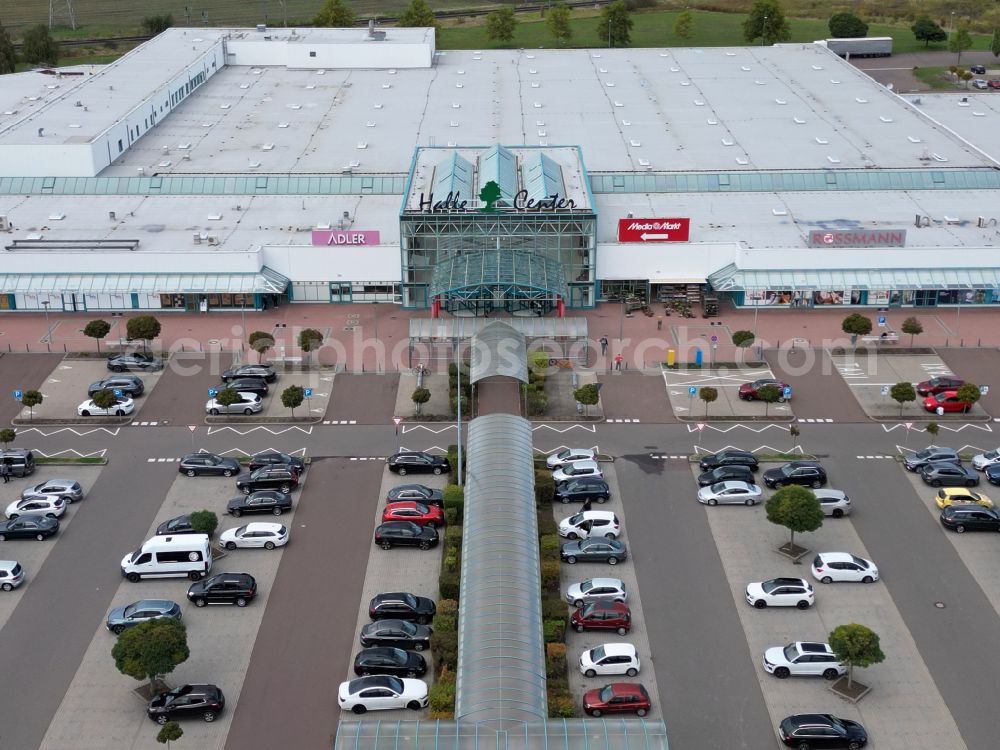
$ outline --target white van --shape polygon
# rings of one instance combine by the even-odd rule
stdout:
[[[145,542],[138,550],[125,556],[121,562],[122,575],[132,582],[137,582],[143,577],[173,577],[186,576],[191,580],[196,581],[207,575],[212,565],[209,537],[204,534],[183,534],[171,536],[156,536]]]

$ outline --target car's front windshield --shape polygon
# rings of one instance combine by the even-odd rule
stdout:
[[[592,578],[587,580],[583,581],[580,585],[581,592],[586,593],[590,591],[594,586]]]
[[[605,650],[604,646],[600,646],[591,650],[590,654],[592,661],[597,662],[604,658],[605,654]]]
[[[797,655],[797,647],[793,644],[789,644],[783,651],[785,659],[788,661],[792,661]]]
[[[601,691],[599,695],[601,701],[606,702],[610,701],[614,694],[613,689],[611,685],[606,685]]]

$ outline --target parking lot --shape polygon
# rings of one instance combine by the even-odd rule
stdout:
[[[790,389],[789,399],[782,395],[780,402],[768,404],[759,400],[742,400],[738,394],[741,385],[762,379],[775,378],[774,373],[768,367],[737,369],[671,370],[663,370],[664,383],[673,413],[679,420],[696,421],[727,419],[736,420],[753,420],[758,419],[793,420],[794,389]],[[707,387],[715,388],[718,395],[717,400],[707,406],[700,396],[701,389]]]

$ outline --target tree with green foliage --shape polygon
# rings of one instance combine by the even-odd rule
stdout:
[[[766,385],[757,389],[755,399],[765,402],[765,418],[769,413],[769,405],[775,402],[784,401],[783,393],[776,385]]]
[[[1000,57],[1000,34],[998,34],[996,30],[994,30],[989,49],[993,53],[995,57]]]
[[[914,316],[910,316],[905,319],[902,324],[901,329],[902,332],[911,336],[910,346],[913,347],[914,336],[923,333],[924,330],[919,320]]]
[[[603,8],[597,30],[598,38],[608,38],[610,47],[628,47],[631,41],[630,33],[634,23],[624,0],[616,0]]]
[[[925,42],[925,48],[928,48],[931,42],[942,42],[947,40],[947,34],[943,28],[930,18],[926,16],[917,17],[911,27],[911,30],[916,40]]]
[[[797,425],[791,422],[788,429],[791,442],[791,449],[795,448],[797,438],[801,435],[801,431]]]
[[[236,389],[229,387],[225,387],[217,392],[215,399],[216,404],[223,407],[228,407],[241,401],[241,397]]]
[[[21,56],[24,61],[33,65],[43,64],[54,65],[59,61],[59,46],[50,35],[48,27],[42,23],[32,27],[25,32],[22,39]]]
[[[11,39],[5,28],[0,23],[0,75],[7,74],[15,72],[17,60],[17,55]]]
[[[411,395],[411,399],[415,405],[415,412],[417,415],[421,414],[421,409],[422,405],[428,402],[431,397],[431,393],[429,389],[422,387],[420,387],[415,389]]]
[[[282,391],[281,398],[283,406],[290,409],[294,419],[294,409],[298,407],[303,403],[304,397],[304,388],[297,385],[292,385]]]
[[[771,45],[777,42],[788,41],[791,37],[791,30],[781,5],[777,0],[755,0],[748,16],[743,23],[743,33],[746,41],[752,43],[760,40],[763,45]]]
[[[940,427],[937,423],[932,421],[928,423],[925,427],[925,431],[930,437],[930,445],[933,445],[936,438],[939,432]]]
[[[891,386],[890,391],[891,398],[899,403],[900,407],[900,417],[902,417],[904,403],[915,401],[917,395],[912,383],[908,381],[902,381]]]
[[[732,333],[732,344],[741,348],[746,348],[753,344],[756,335],[751,331],[747,330],[738,330]]]
[[[859,313],[852,313],[846,317],[842,322],[842,330],[851,336],[851,344],[855,343],[858,335],[867,335],[871,333],[872,329],[872,323],[871,319]]]
[[[147,315],[143,315],[129,319],[126,328],[128,341],[141,340],[143,344],[144,351],[148,348],[148,344],[159,336],[161,331],[161,323],[153,316]]]
[[[165,14],[146,17],[142,20],[141,24],[145,32],[151,36],[155,36],[165,31],[173,26],[173,18],[171,14]]]
[[[11,442],[12,443],[16,438],[16,430],[12,428],[4,428],[0,430],[0,443],[5,451]]]
[[[187,660],[190,654],[187,642],[186,627],[181,621],[171,618],[159,618],[147,621],[127,629],[119,636],[112,649],[112,656],[119,671],[137,680],[148,679],[150,690],[155,689],[155,681],[158,676],[170,673],[180,664]]]
[[[976,402],[980,399],[981,393],[979,385],[971,383],[965,383],[957,388],[956,395],[960,401],[966,402],[970,405],[963,410],[965,412],[969,411]]]
[[[574,390],[574,399],[585,407],[585,414],[589,414],[589,407],[599,404],[599,394],[600,390],[597,384],[592,383],[588,383]]]
[[[111,325],[106,321],[98,319],[88,322],[83,330],[83,334],[87,337],[92,338],[96,340],[98,353],[100,352],[100,341],[107,336],[111,329]]]
[[[433,12],[425,0],[411,0],[411,2],[399,17],[397,21],[396,25],[400,27],[437,27],[437,22]]]
[[[694,27],[694,19],[690,10],[683,10],[676,18],[674,26],[674,32],[677,36],[686,41],[692,36]]]
[[[795,549],[794,537],[795,533],[814,532],[823,525],[824,515],[818,497],[809,489],[795,484],[779,488],[765,503],[766,518],[772,523],[786,527],[790,532],[789,549]]]
[[[856,623],[836,627],[829,635],[828,640],[831,649],[841,663],[848,666],[848,690],[853,686],[853,670],[855,666],[864,668],[884,661],[885,656],[881,649],[879,636],[867,627]]]
[[[829,20],[829,28],[832,38],[857,38],[866,37],[869,29],[868,24],[855,14],[847,11],[835,13]]]
[[[710,404],[717,400],[718,396],[718,390],[712,387],[701,387],[699,390],[699,397],[705,404],[705,415],[707,419]]]
[[[307,354],[316,351],[321,348],[324,340],[324,336],[319,330],[311,328],[305,328],[300,331],[298,338],[298,345],[302,352]]]
[[[161,726],[156,738],[157,742],[161,744],[166,744],[169,750],[170,743],[179,740],[183,735],[183,731],[179,724],[175,721],[168,721]]]
[[[251,349],[258,353],[258,362],[263,364],[263,357],[266,352],[274,346],[275,341],[272,335],[268,332],[258,330],[251,333],[248,338],[248,343]]]
[[[111,410],[118,402],[118,400],[111,389],[104,388],[97,391],[92,395],[91,399],[95,405],[97,407],[104,410]]]
[[[36,389],[23,391],[21,401],[22,406],[29,408],[29,419],[33,419],[33,410],[34,406],[40,405],[44,399],[43,394]]]
[[[558,41],[560,45],[565,45],[572,37],[572,28],[570,24],[571,12],[565,2],[559,2],[548,11],[546,22],[549,31],[554,38]]]
[[[318,27],[335,28],[348,28],[354,25],[356,18],[354,11],[341,0],[327,0],[314,18],[313,25]]]
[[[192,528],[198,533],[205,534],[211,537],[219,526],[219,520],[217,514],[209,510],[204,509],[190,513],[190,523]]]
[[[952,33],[948,41],[948,49],[950,52],[957,53],[956,63],[960,65],[962,52],[969,49],[973,46],[973,41],[971,35],[966,27],[959,27],[956,31]]]
[[[508,5],[504,5],[486,15],[486,29],[487,37],[492,41],[496,41],[505,44],[510,43],[513,39],[518,22],[512,7]]]

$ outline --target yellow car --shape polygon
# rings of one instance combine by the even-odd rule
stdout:
[[[974,504],[983,506],[987,508],[993,508],[994,504],[988,497],[980,493],[964,488],[943,488],[938,491],[935,498],[937,506],[942,509],[953,504]]]

